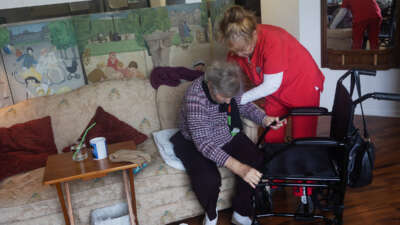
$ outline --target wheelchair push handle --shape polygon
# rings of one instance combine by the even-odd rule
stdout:
[[[376,76],[376,70],[353,70],[354,72],[358,72],[359,75],[365,75],[372,76]]]
[[[354,104],[358,104],[362,102],[367,99],[372,98],[379,100],[385,100],[396,101],[400,101],[400,94],[390,93],[375,92],[373,93],[366,94],[354,101]]]
[[[378,92],[374,93],[375,96],[373,97],[379,100],[387,100],[396,101],[400,101],[400,94],[387,93],[382,93]]]

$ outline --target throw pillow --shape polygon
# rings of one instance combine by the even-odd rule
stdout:
[[[28,171],[45,166],[48,155],[57,153],[57,149],[54,140],[50,116],[30,121],[24,123],[16,124],[8,128],[0,128],[0,180],[15,174]]]
[[[80,137],[82,137],[86,129],[96,121],[96,125],[88,131],[85,141],[86,146],[90,146],[89,143],[90,139],[97,137],[106,137],[106,144],[110,144],[132,140],[138,145],[144,142],[148,137],[144,134],[140,132],[128,124],[120,120],[113,115],[107,112],[100,106],[97,109],[95,114],[81,134]],[[65,151],[70,151],[69,147],[67,147],[62,150]]]
[[[154,138],[154,140],[159,151],[161,156],[166,164],[176,169],[181,170],[185,170],[185,169],[180,159],[176,156],[174,151],[173,149],[173,145],[170,141],[170,139],[178,130],[177,128],[173,128],[171,129],[167,129],[155,132],[152,133]]]

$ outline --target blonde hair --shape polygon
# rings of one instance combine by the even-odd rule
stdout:
[[[223,19],[219,22],[219,39],[224,42],[235,41],[239,39],[243,39],[248,42],[252,39],[254,30],[256,30],[257,22],[255,15],[251,12],[246,10],[240,6],[235,5],[229,8],[225,11]]]
[[[206,68],[205,75],[205,81],[209,82],[211,87],[213,91],[220,94],[225,97],[233,97],[237,95],[240,91],[241,87],[242,72],[240,68],[235,64],[227,62],[221,61],[216,61]]]

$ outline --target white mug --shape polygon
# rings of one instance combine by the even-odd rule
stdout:
[[[103,137],[98,137],[91,139],[89,142],[93,149],[92,151],[93,159],[98,160],[106,158],[108,154],[107,151],[106,139]]]

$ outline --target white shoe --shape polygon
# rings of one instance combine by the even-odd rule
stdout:
[[[234,211],[232,216],[232,220],[231,222],[236,225],[251,225],[252,223],[252,222],[251,218],[247,216],[243,216],[238,213],[235,211]]]
[[[218,216],[218,212],[217,211],[217,215],[215,219],[211,220],[209,219],[207,213],[206,213],[203,221],[203,225],[217,225]]]

